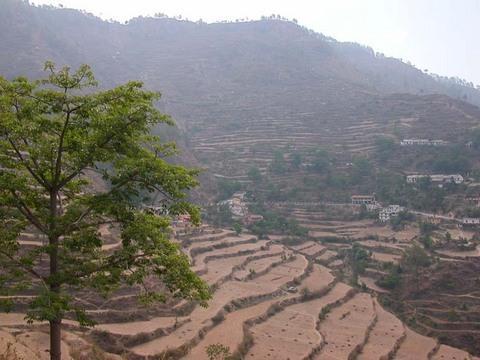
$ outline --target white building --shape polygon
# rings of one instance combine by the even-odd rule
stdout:
[[[377,202],[373,203],[375,204],[368,204],[366,205],[366,209],[369,211],[375,211],[379,209],[381,209],[381,205]]]
[[[451,183],[460,184],[464,182],[464,179],[462,175],[458,174],[450,174],[446,175],[444,174],[440,174],[426,175],[418,174],[416,175],[407,175],[406,178],[407,183],[417,183],[419,179],[426,178],[430,178],[431,181],[437,183]]]
[[[463,218],[462,220],[462,224],[467,225],[480,225],[480,218]]]
[[[352,205],[372,205],[376,204],[375,195],[353,195],[351,198]]]
[[[379,220],[383,222],[385,222],[389,221],[392,217],[396,217],[401,212],[405,210],[405,208],[399,205],[389,205],[381,210],[379,213]]]
[[[446,141],[442,140],[416,139],[403,139],[400,143],[401,146],[437,146],[446,145],[447,143]]]
[[[248,211],[248,209],[245,203],[240,198],[236,197],[230,199],[222,201],[217,204],[222,205],[226,205],[229,209],[233,216],[239,217],[243,217],[247,215]]]

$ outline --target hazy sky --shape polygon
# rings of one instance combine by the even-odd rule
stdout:
[[[480,0],[291,0],[243,0],[237,1],[215,0],[42,0],[30,0],[36,4],[62,4],[66,7],[84,9],[103,18],[123,21],[139,15],[151,15],[159,11],[170,16],[180,15],[192,20],[202,19],[207,22],[243,18],[258,19],[261,15],[280,14],[285,17],[298,19],[299,23],[338,40],[358,42],[372,47],[376,51],[412,62],[416,66],[442,75],[459,76],[480,85]]]

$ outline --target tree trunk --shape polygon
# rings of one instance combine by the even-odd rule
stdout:
[[[54,321],[50,321],[50,359],[53,360],[61,360],[61,320],[52,320]]]
[[[60,285],[56,283],[56,279],[54,277],[58,272],[58,243],[59,239],[55,233],[56,222],[58,214],[57,193],[55,190],[50,193],[50,210],[51,220],[49,228],[50,232],[49,240],[49,244],[51,248],[49,253],[50,261],[50,276],[54,282],[50,284],[50,291],[58,295],[60,294]],[[50,321],[50,360],[61,360],[61,317],[58,317]]]

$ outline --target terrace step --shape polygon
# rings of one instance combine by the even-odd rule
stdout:
[[[419,334],[406,327],[405,332],[406,336],[396,353],[395,352],[394,360],[410,360],[412,359],[425,360],[429,359],[429,355],[435,348],[437,344],[436,340]]]
[[[283,286],[303,274],[308,264],[305,258],[298,256],[292,261],[278,266],[272,269],[264,275],[249,281],[228,281],[220,285],[219,289],[215,293],[213,298],[206,309],[198,307],[193,311],[190,317],[191,321],[180,327],[166,336],[135,346],[130,350],[135,354],[141,356],[151,356],[169,351],[176,351],[183,347],[186,352],[186,347],[198,341],[200,332],[204,334],[214,326],[215,319],[218,315],[223,313],[225,306],[233,302],[238,303],[243,303],[242,299],[267,297],[271,294],[275,294]]]
[[[321,310],[325,307],[330,306],[346,297],[351,289],[348,285],[342,283],[338,283],[325,295],[319,298],[304,302],[297,303],[287,307],[270,317],[265,321],[255,326],[250,330],[253,336],[254,345],[248,352],[245,357],[247,359],[301,359],[307,357],[316,347],[320,346],[323,341],[321,334],[316,330],[316,323]]]
[[[320,332],[325,338],[325,344],[319,353],[315,355],[314,359],[328,360],[349,359],[354,358],[357,353],[361,351],[369,335],[371,328],[375,325],[376,317],[375,306],[373,300],[369,294],[365,293],[359,293],[350,300],[338,307],[334,309],[331,313],[327,314],[325,320],[320,323]]]
[[[357,359],[360,360],[370,360],[379,359],[377,360],[389,359],[391,355],[393,355],[406,335],[404,327],[401,321],[391,313],[382,308],[376,299],[375,301],[375,308],[377,315],[377,320],[369,335],[368,339]]]

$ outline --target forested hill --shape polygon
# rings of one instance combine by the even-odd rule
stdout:
[[[377,55],[370,49],[352,43],[342,43],[304,28],[293,22],[275,19],[246,22],[205,24],[166,18],[136,18],[125,24],[108,22],[76,10],[36,7],[20,0],[0,0],[0,74],[10,78],[17,75],[39,76],[45,59],[73,66],[83,63],[91,64],[102,85],[111,86],[132,79],[142,79],[149,88],[163,92],[162,108],[175,118],[185,136],[181,136],[185,154],[219,178],[248,183],[248,171],[255,167],[269,179],[277,179],[278,190],[299,189],[297,178],[281,167],[275,168],[275,159],[285,161],[295,156],[304,168],[313,162],[312,152],[320,149],[330,152],[330,162],[343,165],[360,155],[370,159],[378,136],[389,137],[398,143],[403,137],[421,137],[442,139],[455,143],[468,140],[469,133],[480,121],[480,91],[460,81],[435,78],[401,61]],[[318,189],[304,192],[305,199],[321,194]],[[397,171],[406,171],[405,166],[395,165]],[[301,198],[301,194],[292,194],[293,199]]]

